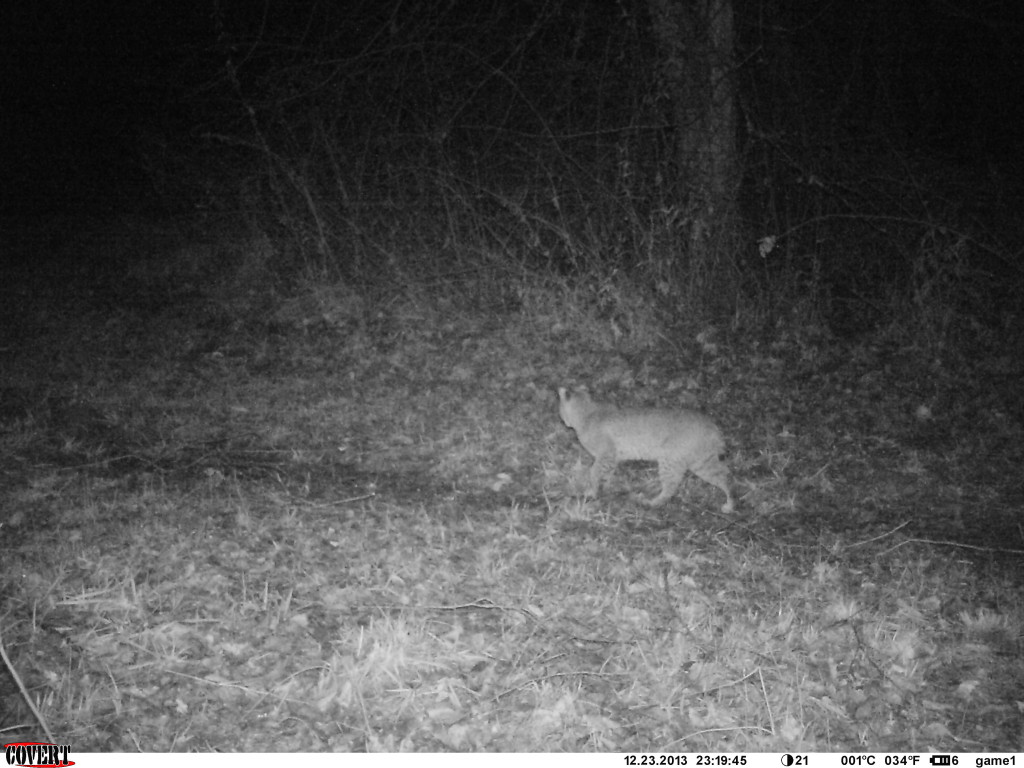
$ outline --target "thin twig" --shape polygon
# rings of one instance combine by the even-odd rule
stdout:
[[[924,543],[934,545],[942,545],[962,548],[976,551],[1009,554],[1024,555],[1024,550],[980,546],[945,540],[937,540],[913,538],[907,540],[906,543]]]
[[[2,641],[2,635],[0,635],[0,655],[8,669],[25,701],[42,728],[50,744],[55,744],[56,742],[43,716],[30,697],[21,679],[7,654]]]
[[[891,535],[908,525],[910,521],[908,520],[891,530],[866,540],[849,545],[848,549],[864,545],[873,542]]]

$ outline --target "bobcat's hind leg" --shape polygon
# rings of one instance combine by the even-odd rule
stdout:
[[[644,505],[651,508],[656,508],[665,504],[677,491],[685,473],[685,468],[674,466],[670,463],[661,461],[658,466],[659,472],[660,492],[655,498],[648,500],[641,500]]]

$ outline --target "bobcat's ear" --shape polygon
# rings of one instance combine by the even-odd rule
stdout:
[[[573,388],[561,387],[558,388],[559,399],[563,402],[568,402],[577,399],[581,399],[586,400],[590,399],[590,393],[588,387],[584,386],[571,387]]]

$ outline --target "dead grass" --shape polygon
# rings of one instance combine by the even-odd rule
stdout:
[[[767,346],[729,337],[728,329],[662,329],[627,285],[605,283],[593,301],[555,281],[522,285],[519,306],[497,314],[466,310],[450,297],[402,296],[312,322],[288,321],[277,332],[205,322],[204,307],[81,313],[4,345],[0,610],[5,648],[59,741],[83,750],[652,751],[1023,750],[1024,604],[1020,590],[1020,424],[999,415],[997,398],[972,408],[951,393],[985,389],[970,373],[914,367],[913,351],[797,333]],[[554,386],[584,380],[620,401],[667,404],[695,400],[714,413],[729,437],[741,493],[736,517],[716,515],[713,492],[696,482],[659,514],[641,509],[624,492],[650,474],[622,471],[608,497],[586,503],[566,492],[580,451],[558,421]],[[17,738],[39,735],[13,686],[4,686],[2,730]]]

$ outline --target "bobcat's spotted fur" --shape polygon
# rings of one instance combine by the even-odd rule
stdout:
[[[721,459],[725,447],[721,432],[710,418],[693,410],[620,409],[613,405],[596,403],[585,388],[570,390],[563,387],[558,389],[561,420],[574,431],[585,450],[593,456],[587,495],[597,497],[602,483],[614,472],[618,463],[629,460],[645,460],[658,462],[661,490],[657,497],[644,503],[653,507],[661,506],[677,491],[687,471],[722,490],[727,497],[722,512],[732,512],[734,507],[728,469]]]

